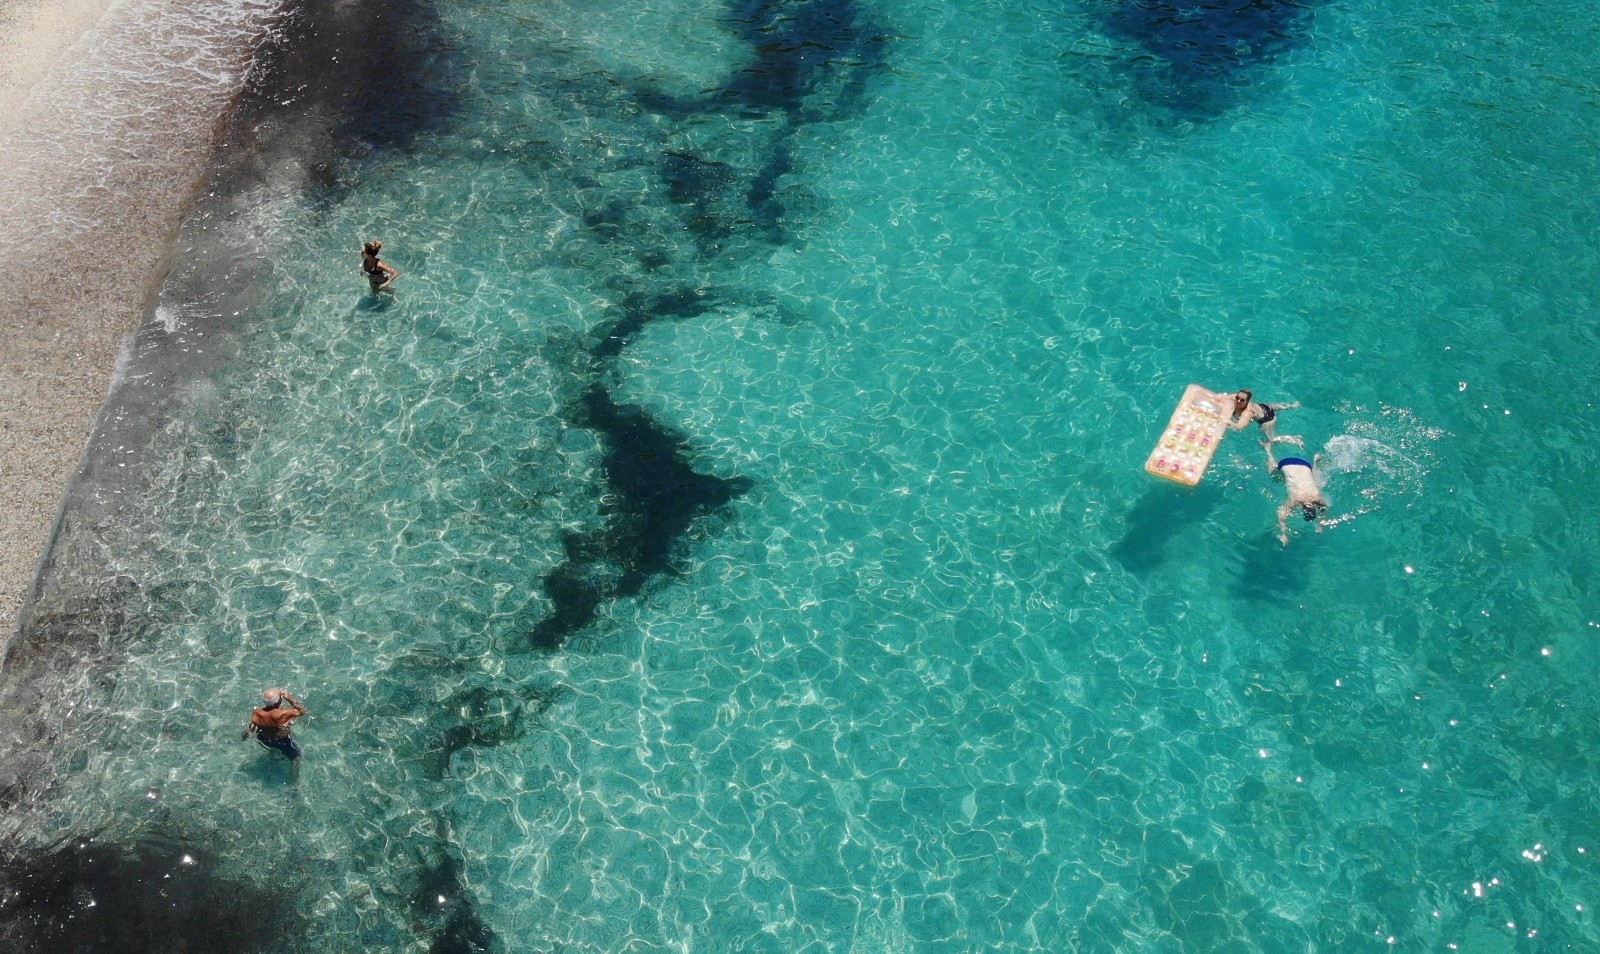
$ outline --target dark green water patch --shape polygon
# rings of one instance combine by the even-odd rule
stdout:
[[[732,0],[727,25],[751,49],[751,59],[720,86],[697,97],[676,97],[652,91],[640,91],[639,100],[650,110],[684,117],[709,110],[732,111],[754,116],[781,110],[803,120],[808,112],[837,115],[840,109],[852,109],[859,104],[869,72],[883,62],[889,33],[863,14],[861,5],[850,0]]]
[[[1124,68],[1134,77],[1134,84],[1149,103],[1190,120],[1206,120],[1219,115],[1237,102],[1238,92],[1251,76],[1310,38],[1312,5],[1297,0],[1103,0],[1094,7],[1103,29],[1112,36],[1134,43],[1143,55],[1129,57]]]
[[[465,645],[439,650],[421,650],[404,654],[385,670],[382,693],[375,698],[386,724],[399,724],[425,712],[429,718],[428,727],[403,734],[390,742],[400,762],[420,767],[419,776],[431,782],[447,778],[455,755],[468,747],[490,747],[516,742],[539,727],[541,715],[553,705],[560,691],[556,686],[510,682],[485,675],[475,670],[476,658]],[[441,685],[457,687],[446,699],[437,702],[430,688]]]
[[[433,848],[433,858],[418,859],[420,868],[417,886],[409,901],[411,911],[416,920],[412,926],[413,932],[430,934],[433,938],[428,950],[433,954],[480,954],[501,949],[493,933],[479,915],[470,893],[464,887],[460,862],[450,854],[446,845]]]
[[[104,665],[116,657],[129,633],[137,626],[135,607],[141,590],[129,577],[117,576],[79,589],[57,582],[42,586],[8,648],[0,674],[0,746],[6,757],[0,761],[0,809],[11,810],[47,790],[60,767],[54,761],[54,743],[61,730],[60,719],[75,714],[68,700],[66,714],[59,710],[62,701],[49,687],[80,681],[79,673],[86,667],[100,666],[95,683],[103,688],[112,678]]]
[[[564,536],[566,560],[543,579],[553,611],[532,630],[531,641],[538,649],[557,649],[568,637],[589,625],[604,602],[641,593],[652,577],[677,575],[672,557],[695,523],[714,514],[753,486],[747,478],[720,478],[697,473],[685,458],[685,440],[635,406],[618,404],[603,387],[592,385],[571,412],[574,424],[597,432],[604,446],[603,470],[609,491],[601,496],[601,523],[596,529]]]
[[[871,75],[884,64],[889,34],[863,14],[861,6],[851,0],[735,0],[730,5],[728,24],[751,51],[751,59],[717,88],[695,97],[676,96],[644,88],[636,93],[637,102],[647,110],[681,120],[705,113],[733,113],[750,118],[780,117],[755,166],[736,166],[709,155],[667,150],[660,165],[670,200],[690,207],[686,223],[705,251],[721,251],[721,242],[737,232],[753,233],[776,245],[791,240],[785,225],[786,197],[781,181],[795,169],[792,138],[804,124],[852,115],[861,108]]]
[[[267,162],[279,155],[301,157],[313,183],[342,196],[356,184],[340,160],[365,157],[374,151],[408,151],[420,137],[443,128],[460,113],[471,64],[441,28],[435,6],[427,0],[355,0],[344,3],[297,4],[258,55],[233,132]],[[247,173],[259,166],[252,164],[235,167],[234,173]]]
[[[285,942],[303,933],[304,926],[289,907],[291,892],[278,877],[270,887],[227,876],[218,871],[209,853],[186,837],[152,833],[129,846],[92,838],[72,839],[41,850],[10,851],[0,857],[0,950],[62,954],[114,952],[121,954],[186,951],[249,953],[284,949]]]
[[[450,695],[443,708],[455,722],[441,734],[439,744],[426,753],[436,777],[441,778],[447,773],[453,757],[463,748],[496,746],[520,740],[538,725],[538,717],[555,701],[552,691],[526,690],[500,685],[470,685]]]
[[[627,294],[620,304],[621,316],[604,327],[592,354],[597,358],[608,358],[619,354],[650,322],[664,318],[692,318],[705,313],[718,305],[721,298],[702,289],[681,288],[675,291],[658,294],[635,292]]]

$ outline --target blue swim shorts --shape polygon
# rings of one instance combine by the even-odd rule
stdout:
[[[301,753],[300,749],[293,739],[289,737],[268,739],[257,735],[256,740],[264,747],[278,751],[284,754],[292,760],[300,757]]]

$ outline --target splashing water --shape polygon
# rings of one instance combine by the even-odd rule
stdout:
[[[1377,510],[1388,500],[1419,497],[1423,494],[1427,445],[1403,435],[1393,435],[1399,444],[1417,446],[1420,460],[1378,438],[1355,433],[1341,433],[1329,439],[1324,448],[1321,470],[1333,486],[1343,490],[1342,496],[1356,498],[1361,502],[1351,507],[1347,500],[1340,514],[1324,521],[1327,527],[1338,526]],[[1384,429],[1358,420],[1351,425],[1352,431],[1373,433]],[[1424,428],[1412,428],[1408,434],[1436,438],[1438,433]],[[1407,411],[1391,414],[1385,409],[1386,419],[1390,417],[1410,420]]]
[[[1375,439],[1346,434],[1341,434],[1330,438],[1325,447],[1326,463],[1324,470],[1331,474],[1352,474],[1372,471],[1385,478],[1393,485],[1405,489],[1419,490],[1424,469],[1419,463],[1397,450]]]

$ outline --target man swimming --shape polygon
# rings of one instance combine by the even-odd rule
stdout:
[[[1252,401],[1253,393],[1248,389],[1242,389],[1236,393],[1231,416],[1236,419],[1230,421],[1230,429],[1239,430],[1254,422],[1258,424],[1262,433],[1270,443],[1290,443],[1303,447],[1303,439],[1297,436],[1288,436],[1278,437],[1275,433],[1275,422],[1278,412],[1300,407],[1299,402],[1279,405],[1272,405]]]
[[[1298,508],[1305,521],[1316,523],[1316,532],[1320,533],[1323,528],[1320,518],[1327,512],[1329,505],[1321,490],[1322,477],[1318,469],[1320,453],[1309,462],[1299,457],[1285,457],[1280,460],[1273,458],[1271,441],[1262,443],[1266,451],[1269,471],[1282,477],[1286,485],[1287,499],[1279,508],[1277,514],[1278,537],[1282,546],[1287,546],[1289,541],[1287,523],[1290,513]]]
[[[253,737],[263,746],[283,753],[293,762],[300,757],[301,751],[291,737],[290,722],[306,714],[305,707],[286,690],[277,688],[268,688],[263,693],[263,705],[254,709],[244,734],[244,740]]]

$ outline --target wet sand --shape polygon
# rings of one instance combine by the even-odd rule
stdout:
[[[103,400],[120,339],[138,316],[139,303],[77,288],[58,289],[35,270],[19,234],[6,235],[0,265],[0,328],[4,328],[0,357],[0,497],[7,505],[0,509],[0,633],[10,633],[55,518],[62,491],[78,459],[94,415]],[[55,69],[68,69],[67,52],[103,15],[111,0],[25,0],[0,14],[0,128],[19,129],[46,119],[51,107],[42,102],[29,109],[28,96]],[[4,193],[16,194],[38,184],[39,171],[22,162],[0,167]],[[49,262],[48,248],[38,257]],[[20,223],[5,226],[11,233]]]
[[[17,0],[0,9],[0,117],[9,123],[17,114],[28,94],[45,74],[63,59],[63,54],[103,17],[112,0]]]
[[[263,25],[219,14],[184,33],[199,3],[181,4],[171,0],[21,0],[0,11],[0,210],[0,409],[0,627],[0,639],[13,632],[54,532],[61,502],[106,398],[124,339],[137,327],[165,272],[182,214],[191,205]],[[216,55],[164,71],[171,48],[208,49]]]

